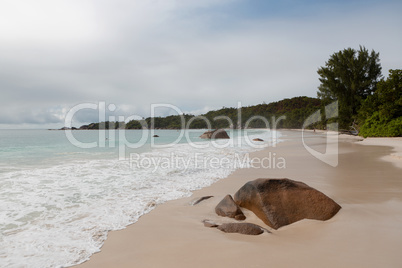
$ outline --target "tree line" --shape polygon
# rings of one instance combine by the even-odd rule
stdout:
[[[301,96],[270,103],[238,108],[229,108],[225,107],[197,116],[187,114],[162,117],[150,117],[139,120],[132,120],[126,123],[122,122],[102,122],[81,126],[80,129],[138,129],[149,128],[172,129],[190,128],[195,129],[238,128],[302,128],[305,120],[317,110],[321,110],[321,115],[325,114],[325,107],[338,100],[338,109],[337,118],[323,119],[307,127],[312,128],[325,129],[328,123],[337,122],[341,131],[357,130],[361,136],[402,136],[402,69],[389,70],[388,78],[382,77],[379,54],[373,50],[369,52],[365,47],[360,46],[358,50],[348,48],[337,52],[331,55],[325,65],[318,69],[320,83],[317,93],[317,98]]]
[[[318,89],[317,95],[325,105],[338,99],[339,109],[338,122],[341,129],[348,130],[352,127],[360,131],[360,135],[365,137],[372,136],[384,136],[388,137],[395,136],[402,136],[402,70],[398,69],[390,70],[387,78],[382,77],[379,54],[373,50],[370,53],[365,47],[361,46],[358,50],[348,48],[332,54],[324,66],[318,69],[319,79],[321,83]]]
[[[270,103],[268,105],[264,103],[247,107],[235,108],[224,107],[220,109],[211,111],[198,116],[188,114],[178,115],[172,115],[164,117],[150,117],[140,120],[132,120],[126,123],[122,122],[109,122],[93,123],[81,126],[80,129],[141,129],[145,128],[166,129],[176,129],[189,128],[194,129],[241,128],[301,128],[305,119],[311,114],[321,108],[322,100],[315,98],[302,96]]]

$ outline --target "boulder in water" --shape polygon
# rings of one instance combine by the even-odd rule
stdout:
[[[230,138],[227,133],[224,129],[217,129],[213,131],[208,131],[204,133],[200,136],[200,138],[205,139],[228,139]]]

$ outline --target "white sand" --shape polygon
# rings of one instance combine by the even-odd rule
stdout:
[[[395,137],[391,138],[367,138],[362,141],[361,144],[365,145],[378,146],[386,146],[391,148],[392,152],[388,155],[386,155],[381,157],[382,160],[388,161],[396,165],[397,167],[402,168],[402,137]]]
[[[368,139],[362,142],[339,138],[339,166],[332,167],[320,161],[308,153],[301,143],[300,132],[288,131],[285,141],[276,147],[257,152],[253,156],[262,158],[274,153],[276,158],[283,157],[286,161],[286,168],[260,168],[240,169],[225,179],[194,193],[192,197],[172,201],[161,205],[124,230],[111,232],[100,253],[94,254],[90,260],[79,267],[401,267],[402,260],[402,170],[395,165],[382,159],[398,152],[396,148],[402,147],[401,139],[384,140],[381,146],[361,146],[375,141]],[[247,181],[258,178],[284,178],[284,177],[304,182],[329,196],[343,207],[338,214],[328,221],[303,220],[262,235],[256,236],[223,233],[216,229],[204,227],[201,221],[206,218],[220,223],[234,220],[217,216],[214,212],[214,207],[227,194],[233,194]],[[319,151],[325,150],[326,137],[321,133],[311,133],[304,138],[307,145]],[[268,228],[251,211],[246,211],[246,222],[252,222]],[[204,201],[195,206],[189,205],[193,199],[211,194],[215,197]]]

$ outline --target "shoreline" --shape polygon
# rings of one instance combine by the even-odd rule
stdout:
[[[381,157],[382,160],[387,161],[392,163],[396,166],[400,168],[402,168],[402,137],[382,138],[384,137],[370,137],[365,139],[359,144],[371,146],[383,146],[392,147],[392,152],[388,155]]]
[[[396,266],[402,262],[398,249],[402,246],[402,215],[402,181],[399,177],[400,169],[382,158],[394,153],[392,147],[374,146],[373,142],[357,142],[339,135],[339,166],[334,168],[327,165],[307,153],[301,144],[300,132],[280,130],[286,135],[276,147],[269,147],[250,155],[261,159],[271,153],[286,160],[286,169],[246,168],[237,170],[228,177],[200,190],[194,191],[192,196],[167,202],[159,206],[149,213],[144,215],[135,223],[122,230],[109,232],[108,237],[99,253],[95,253],[89,260],[75,267],[186,267],[190,266],[199,267],[209,266],[216,267],[265,267],[268,262],[275,267],[290,267],[296,264],[306,267],[317,266],[337,267],[341,266],[350,267],[363,266],[367,267]],[[226,234],[214,229],[204,227],[201,221],[207,218],[218,223],[233,222],[234,220],[217,216],[213,209],[227,193],[232,195],[247,181],[259,178],[284,178],[284,177],[304,182],[327,195],[342,206],[341,211],[328,221],[303,220],[273,231],[249,211],[244,210],[248,222],[254,223],[270,230],[272,234],[265,233],[259,236],[248,236],[237,234]],[[325,136],[318,132],[305,137],[307,145],[319,151],[324,149]],[[189,205],[193,200],[208,195],[215,196],[194,206]],[[402,146],[402,139],[396,142]]]

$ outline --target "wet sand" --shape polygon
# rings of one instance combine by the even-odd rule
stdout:
[[[399,154],[397,146],[402,147],[402,142],[400,138],[386,140],[385,144],[378,141],[364,141],[348,136],[339,135],[339,163],[337,167],[330,166],[317,159],[307,152],[302,143],[300,131],[285,131],[284,141],[276,146],[251,154],[251,158],[255,157],[262,158],[271,156],[271,167],[239,169],[228,177],[204,189],[194,192],[193,196],[169,202],[159,206],[147,215],[142,216],[138,222],[123,230],[110,232],[102,249],[79,267],[400,267],[402,260],[401,250],[402,246],[402,169],[398,167],[400,159],[395,157],[387,158],[394,154]],[[342,206],[338,214],[328,221],[303,220],[276,230],[270,229],[250,211],[244,210],[247,217],[246,221],[258,224],[273,232],[255,236],[223,233],[214,228],[205,228],[201,220],[209,219],[218,223],[231,222],[235,220],[217,216],[213,209],[226,194],[233,194],[246,182],[258,178],[288,178],[304,182],[329,196]],[[305,144],[318,151],[324,152],[327,140],[324,133],[308,132],[305,137]],[[206,195],[215,196],[192,207],[191,201]],[[274,157],[276,161],[285,160],[286,168],[280,168],[272,163]],[[376,146],[379,144],[395,146]]]

